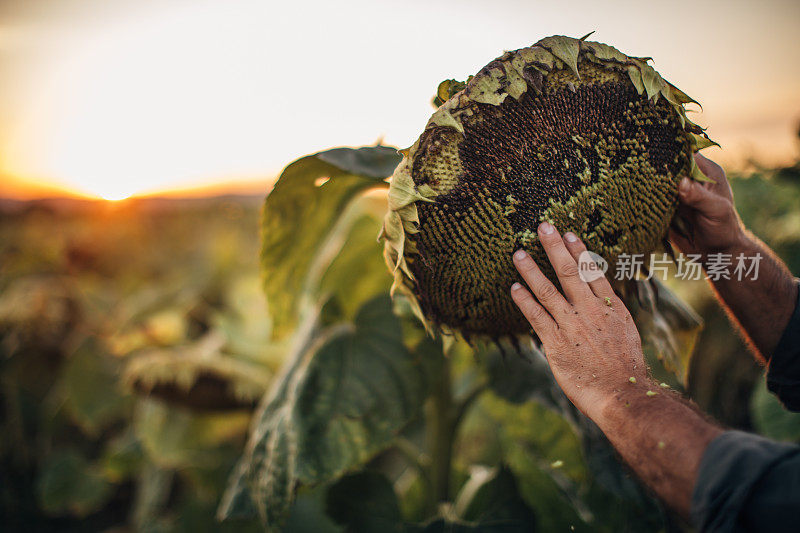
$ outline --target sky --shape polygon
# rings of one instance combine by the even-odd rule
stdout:
[[[635,2],[482,0],[338,0],[279,0],[0,0],[0,196],[45,196],[61,191],[116,200],[132,195],[243,190],[272,180],[287,163],[305,154],[333,147],[385,143],[405,148],[416,139],[433,110],[429,101],[439,81],[448,78],[463,79],[506,50],[527,46],[548,35],[591,36],[632,55],[654,57],[653,65],[662,75],[703,104],[703,112],[693,116],[724,147],[707,153],[733,169],[754,158],[768,165],[792,161],[799,151],[796,133],[800,117],[800,2],[788,0]]]

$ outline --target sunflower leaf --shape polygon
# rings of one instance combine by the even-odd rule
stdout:
[[[336,249],[330,250],[331,240],[336,241],[335,233],[345,231],[341,222],[354,198],[370,188],[385,187],[384,179],[390,175],[401,159],[395,148],[384,146],[356,148],[337,148],[298,159],[285,168],[265,202],[262,223],[262,267],[264,286],[273,323],[273,335],[277,338],[285,337],[298,322],[305,303],[317,303],[314,292],[322,272],[335,254]]]
[[[269,530],[279,529],[285,520],[297,489],[337,478],[360,465],[390,445],[398,431],[417,415],[427,394],[424,368],[420,354],[411,354],[403,344],[400,322],[393,314],[389,297],[384,295],[370,301],[361,308],[353,323],[330,327],[319,339],[287,365],[285,376],[277,381],[257,414],[245,453],[230,484],[219,513],[222,518],[232,517],[254,506]]]

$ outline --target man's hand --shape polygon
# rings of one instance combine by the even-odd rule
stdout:
[[[709,253],[730,251],[738,247],[745,238],[743,228],[734,206],[732,190],[723,169],[717,164],[698,153],[694,156],[699,169],[715,183],[701,183],[687,177],[682,180],[679,186],[679,197],[680,203],[676,217],[688,224],[686,236],[674,226],[670,233],[670,240],[683,252],[689,254],[701,254],[704,258]]]
[[[729,311],[747,339],[755,356],[764,361],[768,360],[776,347],[797,302],[797,285],[788,269],[760,240],[744,229],[734,206],[731,188],[721,167],[697,153],[695,159],[702,172],[715,183],[700,183],[684,178],[679,187],[679,206],[677,216],[688,225],[685,236],[674,226],[670,233],[670,240],[685,254],[700,254],[703,266],[708,265],[709,254],[723,254],[725,260],[733,267],[740,261],[758,261],[758,274],[740,279],[731,275],[714,279],[713,286],[721,302]]]
[[[541,341],[555,379],[568,397],[582,412],[591,418],[596,418],[617,389],[647,387],[647,374],[639,335],[630,313],[614,292],[605,276],[588,283],[580,278],[578,264],[580,253],[587,251],[584,245],[573,233],[566,233],[563,240],[552,224],[544,223],[539,228],[540,240],[564,290],[563,296],[545,276],[530,256],[521,249],[514,254],[514,263],[536,298],[518,282],[512,288],[512,298],[526,317]]]
[[[708,443],[721,432],[675,394],[651,382],[647,374],[639,336],[631,316],[604,276],[588,283],[580,278],[577,258],[585,248],[575,235],[568,233],[562,238],[552,225],[546,223],[539,226],[539,237],[564,291],[563,296],[545,276],[527,253],[519,251],[514,254],[514,263],[533,294],[517,283],[511,287],[512,297],[543,343],[544,352],[556,380],[569,399],[598,425],[623,458],[643,481],[669,505],[685,516],[689,514],[691,497],[701,457]]]

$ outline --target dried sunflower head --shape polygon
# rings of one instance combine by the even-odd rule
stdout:
[[[685,115],[684,104],[695,101],[666,81],[642,58],[628,57],[609,45],[555,35],[526,48],[505,53],[462,84],[449,79],[440,86],[435,101],[441,104],[416,142],[401,153],[405,156],[393,175],[389,192],[389,208],[383,229],[386,261],[395,274],[393,292],[406,294],[425,325],[471,337],[498,339],[528,333],[529,326],[510,298],[509,286],[519,278],[510,259],[515,249],[526,248],[551,279],[556,280],[537,238],[536,227],[545,220],[554,223],[562,232],[573,231],[612,265],[620,254],[647,254],[661,245],[676,209],[678,184],[684,176],[705,179],[694,164],[693,152],[713,144]]]

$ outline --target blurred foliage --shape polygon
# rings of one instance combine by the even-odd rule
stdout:
[[[241,450],[253,406],[282,360],[283,346],[268,343],[270,323],[260,285],[257,259],[259,199],[233,197],[208,200],[135,200],[115,204],[62,200],[23,203],[3,202],[0,213],[0,453],[0,518],[4,530],[93,531],[121,526],[154,531],[219,531],[214,515],[227,477]],[[238,530],[248,525],[241,523],[223,527]]]
[[[377,236],[386,202],[382,190],[397,157],[388,146],[338,150],[309,155],[288,166],[260,214],[261,198],[237,197],[197,200],[142,200],[100,203],[61,200],[0,204],[0,516],[4,530],[243,531],[280,530],[289,532],[582,531],[680,531],[686,528],[647,494],[619,461],[599,429],[573,408],[557,387],[541,354],[526,347],[519,358],[510,346],[469,346],[456,339],[429,339],[401,299],[390,304],[387,294],[390,283]],[[656,377],[678,387],[685,383],[687,395],[725,424],[786,441],[800,441],[800,418],[786,413],[764,387],[762,374],[702,281],[668,284],[706,323],[697,338],[698,317],[666,288],[639,285],[630,304],[642,331],[648,360]],[[800,272],[800,166],[731,176],[741,218],[796,272]]]

